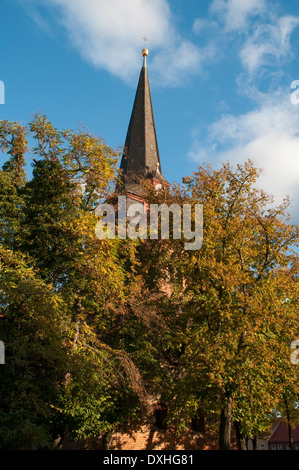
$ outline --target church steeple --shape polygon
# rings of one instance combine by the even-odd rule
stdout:
[[[121,184],[118,184],[116,189],[117,193],[129,193],[133,195],[142,196],[141,181],[149,180],[153,182],[168,184],[162,174],[153,110],[147,67],[146,60],[149,52],[145,47],[142,51],[143,63],[140,74],[133,107],[126,138],[120,166],[121,173],[120,176]]]

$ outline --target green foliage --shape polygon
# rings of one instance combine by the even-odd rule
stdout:
[[[117,327],[114,334],[111,328],[117,324],[111,321],[117,308],[125,310],[126,296],[134,291],[135,278],[124,270],[124,265],[134,264],[134,248],[116,241],[98,240],[94,231],[97,220],[93,211],[103,196],[109,193],[109,186],[114,179],[117,156],[100,140],[86,132],[58,131],[43,116],[37,115],[25,130],[15,124],[2,123],[0,139],[3,150],[8,150],[13,157],[5,164],[0,175],[2,198],[0,202],[0,273],[1,279],[0,296],[0,337],[6,347],[6,361],[0,387],[2,424],[1,440],[3,448],[26,448],[50,446],[54,436],[58,433],[63,437],[65,433],[75,438],[85,438],[109,431],[113,427],[139,413],[142,389],[140,373],[125,350],[119,348]],[[18,140],[26,133],[35,141],[32,179],[27,182],[16,177],[22,173],[25,148]],[[22,165],[15,165],[16,157]]]
[[[1,370],[1,382],[0,386],[2,423],[1,428],[1,440],[3,447],[25,448],[37,445],[45,445],[49,440],[47,421],[50,413],[47,403],[55,398],[55,383],[63,374],[67,358],[64,346],[64,319],[61,313],[63,306],[60,297],[54,293],[52,288],[41,280],[27,264],[26,259],[21,255],[0,247],[0,266],[1,278],[0,301],[0,335],[5,345],[6,363]]]
[[[286,386],[291,387],[294,396],[298,395],[298,371],[290,361],[290,344],[298,335],[298,255],[294,248],[298,247],[299,233],[298,227],[290,224],[287,210],[289,203],[288,198],[278,207],[273,207],[272,197],[254,187],[260,173],[250,161],[234,169],[228,164],[215,171],[209,165],[202,167],[191,177],[186,180],[186,187],[175,188],[165,201],[169,206],[174,203],[204,204],[204,237],[202,249],[195,251],[184,250],[183,241],[153,243],[149,241],[143,256],[145,270],[151,273],[148,281],[153,287],[166,280],[162,273],[168,273],[168,287],[169,295],[167,311],[171,312],[167,319],[169,341],[172,345],[172,361],[177,356],[176,378],[169,398],[173,412],[172,417],[183,425],[197,409],[196,404],[209,413],[226,416],[226,422],[238,422],[245,436],[253,436],[269,430],[273,408],[278,407]],[[184,347],[175,353],[176,345]]]
[[[267,431],[275,409],[280,410],[288,423],[298,423],[298,370],[290,361],[290,344],[298,335],[298,254],[292,249],[298,245],[298,228],[289,223],[287,212],[288,199],[279,207],[273,208],[271,197],[254,187],[260,173],[251,162],[232,168],[229,164],[216,171],[206,166],[187,179],[186,185],[161,194],[149,192],[149,201],[155,203],[204,204],[204,243],[199,251],[184,250],[184,240],[99,240],[95,235],[97,205],[111,194],[116,175],[117,154],[100,140],[86,131],[57,130],[43,115],[36,115],[26,128],[16,123],[0,122],[0,146],[7,159],[0,172],[0,338],[6,346],[6,363],[1,369],[0,394],[0,447],[7,449],[50,448],[56,435],[81,439],[106,434],[118,427],[135,423],[146,416],[153,398],[168,402],[170,410],[169,420],[183,430],[200,409],[217,417],[221,421],[220,435],[230,421],[235,422],[243,435],[253,437]],[[25,180],[25,153],[32,156],[33,175],[30,181]],[[34,142],[32,149],[28,148],[28,141]]]

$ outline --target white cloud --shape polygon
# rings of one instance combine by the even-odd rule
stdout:
[[[114,74],[123,78],[129,78],[132,73],[136,75],[136,64],[138,64],[137,55],[142,47],[142,36],[146,35],[150,38],[152,48],[157,47],[167,37],[172,37],[174,33],[170,19],[170,10],[165,0],[154,0],[150,2],[142,0],[102,0],[98,1],[92,0],[48,0],[49,3],[60,6],[63,15],[62,20],[75,47],[80,51],[81,55],[96,66],[102,67]]]
[[[215,49],[213,43],[200,49],[189,41],[181,40],[177,46],[173,45],[160,51],[155,57],[151,66],[151,76],[156,74],[156,78],[152,80],[152,83],[158,83],[162,82],[164,86],[178,86],[195,74],[202,73],[203,71],[203,64],[215,56]]]
[[[282,62],[292,58],[292,52],[291,35],[299,24],[299,16],[289,15],[281,16],[277,3],[266,0],[212,0],[207,18],[195,18],[192,29],[196,34],[208,37],[210,42],[216,44],[219,51],[229,48],[235,51],[235,55],[240,59],[242,67],[246,70],[249,79],[256,78],[258,72],[262,71],[265,66],[281,66]]]
[[[96,67],[102,68],[126,81],[134,80],[141,63],[140,53],[143,46],[142,36],[146,35],[150,41],[148,47],[150,51],[149,62],[151,59],[153,66],[150,71],[159,78],[161,83],[168,85],[178,85],[190,73],[199,73],[202,60],[206,57],[206,51],[202,51],[188,40],[184,40],[176,30],[168,0],[46,0],[46,4],[59,10],[61,24],[65,27],[72,44],[80,53],[83,58],[91,63]],[[41,5],[41,0],[34,0],[37,5]],[[167,56],[167,72],[165,60]]]
[[[292,215],[299,221],[299,129],[297,124],[299,119],[299,105],[293,105],[290,100],[290,95],[278,92],[273,96],[265,95],[259,107],[243,115],[235,116],[227,114],[223,116],[209,127],[207,137],[204,143],[194,142],[193,147],[188,156],[197,162],[208,161],[218,164],[229,161],[234,164],[240,163],[250,159],[254,161],[258,167],[264,171],[259,180],[259,186],[269,193],[273,194],[277,203],[281,202],[284,197],[289,195],[293,201]]]
[[[252,35],[248,37],[240,52],[241,61],[243,65],[251,74],[257,71],[261,67],[267,65],[273,65],[273,60],[277,63],[281,58],[290,57],[291,47],[290,38],[294,28],[298,26],[299,22],[299,17],[289,16],[284,16],[277,19],[275,23],[271,24],[257,24]]]
[[[267,4],[266,0],[213,0],[210,7],[210,12],[213,14],[217,14],[221,20],[224,20],[225,29],[228,31],[231,31],[243,29],[247,27],[248,22],[251,18],[261,14],[266,10]]]
[[[283,74],[282,64],[293,58],[291,38],[293,31],[299,24],[299,16],[286,15],[282,16],[274,3],[267,0],[213,0],[210,7],[208,20],[199,18],[193,23],[193,31],[199,34],[212,27],[217,32],[219,49],[221,43],[234,48],[236,57],[240,57],[244,72],[237,75],[236,79],[239,95],[251,99],[255,105],[253,111],[242,114],[224,114],[205,129],[206,135],[199,138],[195,137],[189,155],[196,162],[210,161],[217,165],[229,161],[235,164],[251,159],[264,171],[258,182],[268,193],[273,194],[278,204],[288,194],[293,201],[292,213],[299,223],[299,105],[292,104],[290,99],[291,91],[287,92],[278,91],[272,95],[263,93],[257,88],[250,86],[253,77],[257,86],[261,78],[268,78],[268,86],[270,90],[272,80]],[[263,75],[266,66],[272,66],[272,75]],[[215,17],[219,27],[215,29]]]
[[[165,86],[177,86],[195,74],[206,72],[208,63],[213,59],[220,58],[219,50],[223,50],[223,45],[229,46],[233,37],[230,33],[242,32],[242,45],[239,54],[243,67],[252,74],[267,62],[287,55],[290,50],[290,35],[298,23],[298,18],[286,16],[279,19],[276,9],[269,9],[268,0],[212,0],[207,18],[194,18],[192,32],[205,35],[205,45],[199,46],[180,35],[176,27],[169,0],[19,0],[37,24],[49,30],[49,25],[44,18],[42,12],[46,6],[55,8],[56,15],[66,30],[70,41],[75,49],[79,51],[82,57],[96,67],[104,69],[126,81],[134,81],[141,63],[140,53],[143,45],[142,37],[146,35],[149,39],[151,73],[158,83]]]
[[[281,66],[285,61],[290,60],[293,56],[291,37],[295,29],[299,24],[299,15],[282,15],[279,6],[275,1],[263,0],[211,0],[207,18],[195,18],[192,29],[195,33],[209,38],[210,43],[214,43],[220,51],[231,49],[240,60],[242,66],[247,73],[249,79],[258,77],[257,72],[263,72],[264,67],[271,66]],[[218,54],[219,58],[223,56]]]

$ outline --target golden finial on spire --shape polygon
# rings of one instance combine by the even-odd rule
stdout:
[[[146,47],[146,43],[149,42],[149,41],[146,36],[143,37],[144,43],[144,49],[142,51],[142,55],[143,57],[147,57],[149,53],[148,49]]]

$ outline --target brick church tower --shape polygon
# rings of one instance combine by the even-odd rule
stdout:
[[[120,173],[113,197],[115,210],[118,211],[117,200],[119,196],[126,196],[127,209],[131,204],[138,203],[143,205],[144,211],[148,209],[144,187],[144,183],[150,183],[157,191],[167,189],[170,185],[163,175],[161,166],[151,96],[146,60],[149,52],[146,48],[142,50],[143,61],[128,129],[120,165]],[[168,410],[167,404],[160,401],[159,397],[152,397],[152,413],[151,420],[147,420],[139,427],[134,428],[129,432],[120,430],[111,437],[110,448],[116,450],[132,450],[169,449],[171,445],[173,449],[196,449],[200,440],[201,444],[204,427],[204,418],[200,413],[190,424],[190,428],[179,438],[174,428],[167,426],[166,421]]]

